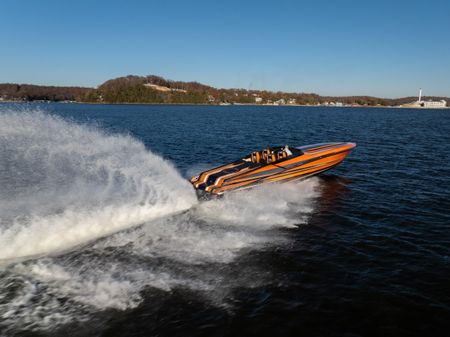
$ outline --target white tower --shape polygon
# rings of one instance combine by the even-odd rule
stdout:
[[[419,100],[417,101],[421,102],[422,90],[420,87],[419,94]]]

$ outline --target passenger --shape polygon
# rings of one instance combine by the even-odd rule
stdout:
[[[262,152],[262,160],[266,162],[267,163],[268,163],[270,159],[269,160],[270,152],[271,152],[270,149],[264,149]]]
[[[284,149],[283,149],[286,153],[287,156],[292,156],[292,152],[290,150],[288,145],[285,145]]]
[[[276,162],[277,159],[274,151],[271,151],[268,158],[269,158],[268,163],[275,162]]]
[[[249,160],[245,160],[247,161],[251,161],[254,164],[259,164],[260,162],[260,153],[256,151],[251,153],[251,156]]]

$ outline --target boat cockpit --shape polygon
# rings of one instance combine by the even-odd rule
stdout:
[[[296,148],[292,148],[286,145],[287,146],[281,146],[264,149],[261,151],[254,151],[249,155],[242,159],[249,164],[257,165],[261,165],[275,163],[280,162],[284,160],[289,158],[298,156],[304,154],[301,150]]]

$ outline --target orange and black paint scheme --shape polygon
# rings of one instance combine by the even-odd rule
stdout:
[[[342,162],[356,145],[355,143],[343,142],[338,143],[325,143],[295,147],[288,147],[288,152],[284,146],[277,146],[253,152],[249,155],[236,161],[203,172],[198,175],[191,178],[191,182],[198,193],[199,197],[218,196],[230,191],[251,188],[261,184],[276,182],[282,182],[305,179],[331,169]]]

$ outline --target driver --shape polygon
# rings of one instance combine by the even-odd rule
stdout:
[[[285,151],[287,156],[292,156],[292,152],[290,150],[288,145],[284,145],[286,146],[283,148],[283,151]]]

